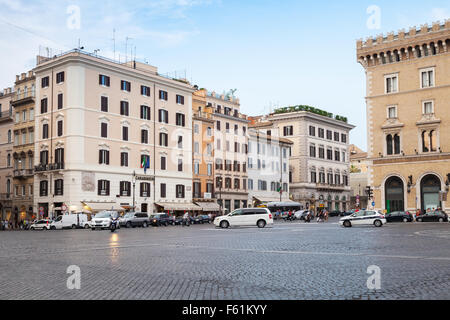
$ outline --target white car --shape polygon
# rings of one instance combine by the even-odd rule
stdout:
[[[349,227],[361,225],[373,225],[376,227],[382,227],[387,222],[384,215],[380,213],[375,211],[362,210],[352,214],[352,215],[341,218],[339,222],[340,226]]]
[[[115,211],[102,211],[95,215],[95,216],[91,221],[91,229],[94,230],[98,228],[101,229],[106,229],[110,228],[112,220],[114,219],[118,219],[119,214]],[[120,228],[120,224],[118,222],[117,224],[117,228]]]
[[[75,229],[78,228],[86,228],[86,229],[90,227],[90,225],[88,221],[87,215],[82,213],[77,213],[79,214],[73,214],[58,216],[50,225],[50,229],[53,230],[59,230],[67,228]]]
[[[215,227],[220,227],[225,229],[230,227],[241,226],[256,226],[262,228],[273,225],[273,216],[270,211],[266,208],[251,208],[247,209],[238,209],[227,215],[218,217],[214,221]]]
[[[30,226],[30,230],[50,230],[50,222],[52,221],[46,220],[35,220]]]

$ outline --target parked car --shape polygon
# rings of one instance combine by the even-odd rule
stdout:
[[[341,216],[341,215],[343,212],[337,210],[329,212],[328,216],[331,217],[336,217]]]
[[[150,223],[150,218],[148,214],[146,213],[142,213],[130,212],[126,214],[125,215],[125,216],[119,219],[120,226],[123,226],[127,228],[142,227],[147,228]]]
[[[211,221],[212,219],[208,216],[210,215],[201,215],[202,221],[201,223],[203,224],[207,223],[211,223],[213,221]]]
[[[247,209],[238,209],[229,214],[224,216],[218,217],[214,220],[215,227],[220,227],[225,229],[230,227],[241,226],[256,226],[262,228],[273,225],[273,216],[271,212],[266,208],[251,208]]]
[[[305,220],[306,216],[310,213],[309,212],[308,210],[300,210],[294,213],[294,215],[295,219],[300,220]]]
[[[168,215],[168,214],[163,213],[159,213],[150,216],[150,224],[153,226],[164,226],[173,225],[174,223],[173,218]]]
[[[202,224],[203,222],[202,223],[203,219],[202,216],[194,216],[196,217],[192,217],[191,222],[193,224]]]
[[[101,229],[106,229],[110,228],[112,220],[118,219],[119,215],[117,211],[102,211],[95,215],[95,216],[91,221],[91,228],[92,230]],[[120,224],[118,224],[117,227],[120,228]]]
[[[417,222],[448,222],[448,217],[446,213],[442,211],[437,211],[437,210],[433,212],[430,212],[417,216],[416,219]]]
[[[87,215],[82,213],[79,213],[75,214],[71,214],[58,216],[50,225],[50,229],[52,230],[71,229],[84,228],[88,229],[90,226]]]
[[[51,221],[47,220],[34,220],[30,227],[30,230],[50,230],[50,225]]]
[[[413,217],[409,212],[401,211],[396,211],[386,214],[385,217],[387,222],[413,222]]]
[[[349,216],[341,218],[339,222],[340,226],[349,227],[361,225],[373,225],[377,227],[382,227],[386,222],[385,216],[378,212],[374,211],[361,210],[361,211],[356,212]]]

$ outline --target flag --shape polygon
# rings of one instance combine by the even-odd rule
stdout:
[[[146,174],[147,169],[151,168],[150,167],[150,161],[149,157],[143,156],[142,159],[141,168],[145,169],[144,170],[144,174]]]

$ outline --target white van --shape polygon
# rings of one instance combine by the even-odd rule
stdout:
[[[241,226],[256,226],[262,228],[273,225],[273,216],[271,212],[266,208],[251,208],[247,209],[238,209],[227,215],[218,217],[214,221],[215,227],[220,227],[225,229],[230,227]]]
[[[78,213],[76,214],[62,215],[57,217],[50,225],[50,229],[53,230],[59,230],[69,228],[73,229],[80,228],[89,228],[90,226],[87,215],[82,213]]]

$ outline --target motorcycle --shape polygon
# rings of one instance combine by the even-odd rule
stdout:
[[[118,220],[114,219],[111,222],[110,226],[110,230],[112,233],[116,231],[117,227]]]

